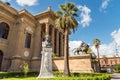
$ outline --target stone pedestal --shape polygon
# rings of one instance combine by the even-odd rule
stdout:
[[[53,78],[52,69],[52,56],[51,58],[52,52],[52,48],[46,48],[44,53],[44,51],[42,51],[42,56],[41,65],[40,72],[38,78]]]

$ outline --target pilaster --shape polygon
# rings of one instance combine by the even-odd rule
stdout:
[[[12,59],[12,63],[10,68],[9,69],[10,71],[19,70],[20,70],[19,64],[20,65],[19,63],[23,60],[21,60],[22,58],[22,50],[24,46],[23,42],[24,38],[23,34],[24,36],[24,23],[22,19],[19,19],[17,23],[16,24],[17,28],[16,29],[16,34],[14,39],[15,39],[17,40],[13,43],[15,43],[14,50],[14,54],[11,59]],[[19,66],[16,66],[17,65]]]
[[[40,55],[41,49],[40,45],[43,45],[39,43],[41,43],[41,27],[39,23],[36,27],[37,27],[35,31],[36,31],[35,34],[34,41],[34,45],[33,58],[38,58]]]
[[[21,52],[21,50],[24,46],[23,41],[24,37],[23,39],[24,35],[23,37],[24,31],[24,23],[22,19],[20,19],[17,24],[16,26],[18,26],[16,30],[16,36],[15,49],[15,53],[14,51],[15,55],[13,56],[21,56],[20,54]]]
[[[46,23],[46,34],[50,35],[49,34],[49,23]]]

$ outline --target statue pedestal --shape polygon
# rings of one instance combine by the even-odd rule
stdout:
[[[41,51],[42,55],[41,66],[39,76],[38,75],[37,79],[40,78],[53,78],[52,67],[52,48],[43,48],[42,53]]]

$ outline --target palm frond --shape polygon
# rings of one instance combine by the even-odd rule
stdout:
[[[74,13],[73,12],[72,16],[78,17],[78,14]]]
[[[72,10],[76,12],[80,9],[76,8],[78,7],[74,7]]]
[[[96,39],[93,40],[93,43],[96,48],[98,48],[100,44],[100,40],[96,38]]]
[[[56,20],[56,24],[59,28],[60,26],[63,30],[70,29],[68,30],[73,30],[74,33],[76,29],[77,30],[78,23],[76,19],[73,17],[78,17],[77,13],[76,13],[78,10],[77,6],[76,8],[75,5],[72,3],[69,2],[64,5],[62,4],[60,5],[61,11],[55,12],[60,15],[59,16],[59,17],[57,21]]]
[[[66,7],[70,10],[71,10],[75,7],[73,3],[69,3],[65,5],[68,6]]]
[[[65,5],[62,5],[61,3],[60,7],[63,12],[67,11],[66,10],[66,9]]]

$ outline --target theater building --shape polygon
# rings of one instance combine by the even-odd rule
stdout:
[[[44,39],[45,34],[47,33],[50,35],[53,46],[52,45],[53,53],[58,55],[59,56],[63,56],[63,49],[64,43],[63,45],[64,39],[64,34],[62,30],[58,29],[57,28],[55,25],[55,21],[56,17],[54,13],[49,6],[48,9],[36,15],[33,15],[26,10],[24,9],[20,11],[15,10],[15,9],[8,5],[0,1],[0,71],[20,71],[20,65],[22,65],[24,61],[28,63],[31,70],[34,71],[39,69],[40,67],[40,61],[42,46],[42,42]]]
[[[20,11],[15,10],[15,9],[8,5],[0,1],[0,71],[22,71],[20,67],[25,62],[27,62],[31,71],[38,71],[40,70],[42,45],[42,42],[44,39],[45,34],[49,34],[51,38],[52,44],[53,45],[52,47],[53,53],[59,56],[52,59],[53,65],[53,70],[63,71],[64,69],[64,57],[63,59],[64,53],[64,38],[65,36],[63,31],[55,26],[55,21],[56,17],[54,13],[49,6],[45,11],[44,11],[36,15],[33,15],[26,10],[24,9]],[[93,72],[92,65],[91,55],[87,54],[80,56],[80,55],[69,57],[69,63],[70,71],[77,72]]]

